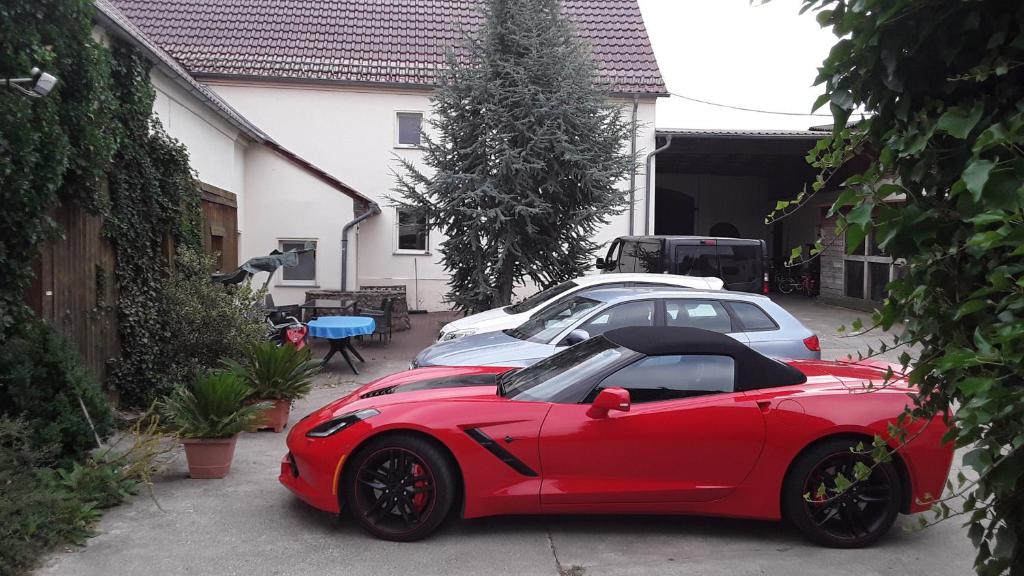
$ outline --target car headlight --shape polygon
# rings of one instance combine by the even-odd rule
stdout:
[[[343,414],[326,421],[309,430],[306,434],[307,437],[318,438],[328,437],[358,422],[379,414],[378,410],[371,408],[367,408]]]
[[[445,333],[444,332],[438,341],[449,341],[457,339],[477,333],[478,330],[474,328],[470,328],[468,329],[455,330]]]

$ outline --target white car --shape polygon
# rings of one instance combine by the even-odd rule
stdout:
[[[527,320],[534,312],[559,299],[587,290],[598,288],[628,288],[633,286],[687,288],[702,290],[722,290],[723,282],[720,278],[646,273],[621,273],[583,276],[557,285],[537,293],[516,304],[483,312],[458,319],[447,324],[441,328],[438,341],[448,341],[479,333],[515,328]]]

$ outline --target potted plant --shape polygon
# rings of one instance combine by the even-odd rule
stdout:
[[[272,429],[276,432],[280,432],[287,426],[291,404],[296,400],[308,394],[312,386],[313,377],[319,372],[321,366],[320,362],[312,360],[309,348],[298,349],[289,345],[278,346],[272,342],[263,342],[248,348],[242,363],[228,362],[233,372],[240,376],[252,390],[250,397],[253,401],[270,403],[271,407],[264,412],[261,420],[256,426],[261,429]]]
[[[191,478],[224,478],[230,469],[238,434],[243,431],[252,430],[263,412],[268,406],[264,404],[246,404],[252,391],[241,378],[229,371],[222,370],[209,372],[198,378],[192,387],[178,387],[160,403],[160,411],[173,432],[179,436],[184,445]]]

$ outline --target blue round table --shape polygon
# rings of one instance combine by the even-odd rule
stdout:
[[[328,339],[331,348],[321,363],[324,365],[339,351],[355,374],[360,374],[349,355],[350,351],[360,362],[365,360],[352,345],[350,339],[354,336],[372,334],[375,329],[375,322],[373,318],[357,316],[323,316],[307,323],[311,336]]]

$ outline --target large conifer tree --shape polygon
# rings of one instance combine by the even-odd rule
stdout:
[[[597,246],[593,239],[598,228],[623,209],[628,193],[615,188],[636,163],[627,150],[632,126],[595,83],[596,75],[588,46],[577,38],[558,0],[486,0],[484,25],[466,40],[439,75],[439,89],[433,100],[432,134],[424,135],[426,171],[404,162],[394,203],[425,215],[431,227],[447,236],[440,247],[444,267],[450,275],[448,299],[457,309],[472,312],[510,303],[514,286],[530,280],[542,287],[580,275],[589,265]]]

